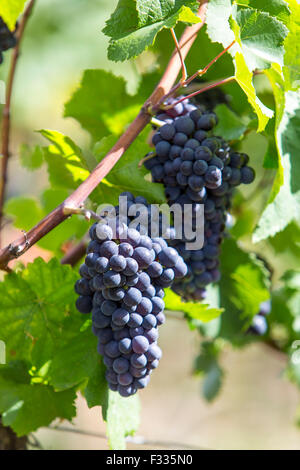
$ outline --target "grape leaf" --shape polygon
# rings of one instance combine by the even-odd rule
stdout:
[[[110,448],[114,450],[123,450],[126,448],[125,441],[125,437],[129,435],[133,435],[136,431],[139,425],[140,402],[137,394],[126,398],[121,397],[117,392],[109,391],[108,398],[108,404],[107,408],[104,412],[104,418],[107,424],[107,432]]]
[[[292,289],[296,289],[296,290],[300,289],[300,271],[290,270],[289,270],[285,272],[281,279],[285,282],[286,287],[288,287]]]
[[[75,308],[75,297],[74,286],[77,276],[69,266],[63,266],[54,258],[48,264],[38,257],[34,262],[30,264],[22,272],[6,274],[4,281],[0,285],[0,323],[1,339],[5,342],[8,359],[31,360],[33,365],[39,368],[52,357],[57,348],[64,344],[78,332],[83,321],[82,317]]]
[[[41,167],[41,166],[43,162],[43,152],[40,146],[36,145],[37,146],[31,147],[26,144],[22,144],[20,148],[20,157],[22,165],[26,168],[30,170],[35,170]]]
[[[15,226],[24,230],[28,230],[40,221],[44,215],[44,213],[39,204],[37,200],[33,198],[21,197],[13,197],[8,200],[5,204],[4,209],[5,215],[13,217]],[[30,219],[28,218],[28,214],[30,214]]]
[[[112,38],[116,38],[120,37],[124,34],[129,31],[133,31],[138,25],[138,15],[136,5],[136,1],[128,0],[119,0],[118,4],[115,10],[112,14],[110,18],[106,21],[106,25],[103,31],[106,35]]]
[[[232,111],[224,104],[220,104],[213,110],[217,115],[219,120],[217,125],[214,130],[215,135],[221,135],[226,140],[236,140],[241,139],[247,127],[245,123],[241,119],[241,118]]]
[[[270,16],[275,17],[286,25],[288,25],[290,16],[290,10],[288,5],[286,1],[282,0],[270,0],[262,2],[259,0],[244,0],[237,3],[244,4],[252,8],[269,13]]]
[[[252,9],[245,8],[238,9],[233,16],[239,27],[238,32],[236,28],[233,29],[236,33],[236,40],[240,41],[244,58],[249,70],[261,69],[265,69],[270,67],[272,63],[276,63],[283,65],[284,46],[283,46],[284,40],[288,33],[288,30],[282,22],[271,16],[268,13]]]
[[[208,322],[218,317],[224,310],[220,308],[212,308],[207,304],[188,302],[182,302],[180,296],[179,296],[169,289],[167,289],[166,294],[164,298],[166,310],[176,311],[180,311],[184,313],[189,317],[204,322]]]
[[[116,77],[112,73],[102,70],[86,70],[79,87],[70,99],[65,105],[65,117],[74,117],[81,125],[85,129],[92,135],[93,139],[97,140],[110,133],[120,134],[127,123],[134,118],[143,102],[141,98],[131,96],[127,94],[125,80],[121,77]]]
[[[221,389],[223,377],[224,373],[219,364],[218,361],[220,350],[216,342],[202,342],[200,354],[196,358],[194,365],[194,370],[196,374],[204,374],[204,379],[202,385],[202,393],[205,399],[210,402],[218,395]]]
[[[119,188],[119,192],[124,191],[130,191],[136,195],[142,195],[150,202],[162,203],[166,202],[163,186],[162,185],[145,180],[145,177],[148,172],[143,165],[139,168],[139,163],[150,149],[146,142],[148,131],[144,130],[135,140],[109,173],[105,180],[116,188]],[[95,144],[94,153],[97,161],[101,161],[108,151],[114,144],[116,140],[115,136],[104,137],[100,142]]]
[[[5,23],[6,23],[10,30],[14,30],[15,28],[16,23],[19,16],[22,12],[24,8],[26,1],[27,0],[8,0],[10,1],[1,2],[0,9],[0,17],[2,17]]]
[[[86,179],[89,174],[84,157],[79,147],[68,137],[56,131],[46,130],[41,130],[40,133],[53,144],[44,148],[44,157],[48,166],[49,178],[52,186],[65,188],[76,189],[79,183]]]
[[[284,46],[285,48],[284,64],[283,71],[285,80],[284,81],[286,90],[296,89],[300,87],[300,6],[298,0],[289,0],[289,6],[291,11],[291,15],[288,23],[289,33],[285,40]]]
[[[242,250],[233,239],[228,239],[223,241],[221,256],[221,268],[222,276],[219,284],[220,288],[220,304],[225,310],[221,318],[221,325],[220,336],[230,340],[235,344],[245,343],[247,339],[245,336],[245,331],[254,316],[258,313],[260,302],[269,298],[269,274],[261,262],[257,260],[254,256]],[[250,289],[248,283],[248,278],[251,283]],[[246,312],[247,316],[243,313]]]
[[[76,386],[83,383],[82,388],[87,400],[89,407],[103,405],[107,402],[107,383],[105,379],[105,368],[97,351],[97,338],[92,334],[90,326],[88,329],[80,333],[67,344],[56,352],[48,371],[47,378],[50,384],[57,390],[64,390]]]
[[[274,183],[272,193],[269,202],[262,215],[253,236],[253,241],[257,242],[274,235],[284,229],[288,224],[294,220],[299,220],[300,197],[299,177],[300,173],[299,159],[297,157],[300,139],[299,129],[300,117],[300,92],[289,91],[284,94],[280,89],[280,83],[276,82],[277,91],[275,95],[277,109],[276,136],[277,144],[281,160],[281,165]],[[280,185],[283,179],[283,183],[280,187]]]
[[[218,363],[213,363],[210,368],[205,375],[205,378],[203,384],[203,395],[208,402],[211,402],[219,393],[221,389],[223,376],[223,371],[220,367]]]
[[[245,60],[243,56],[240,52],[237,52],[235,56],[235,68],[236,66],[235,78],[236,80],[247,96],[249,102],[257,115],[258,119],[258,133],[264,130],[267,124],[269,119],[273,116],[273,111],[267,108],[259,99],[256,94],[256,92],[252,82],[252,74],[249,70],[246,64]]]
[[[253,258],[250,263],[239,265],[232,274],[231,276],[234,281],[233,285],[232,298],[235,305],[243,311],[243,316],[253,317],[259,310],[259,306],[263,301],[268,300],[270,295],[268,290],[269,284],[266,274],[263,269],[259,269],[259,265]]]
[[[75,390],[71,389],[63,392],[55,392],[52,387],[46,385],[36,384],[22,384],[6,380],[0,376],[0,410],[2,422],[6,426],[10,426],[16,432],[18,436],[26,435],[36,430],[41,427],[48,426],[53,420],[57,418],[70,420],[76,416],[75,400],[76,396]]]
[[[108,59],[115,61],[123,61],[137,56],[147,48],[152,45],[158,32],[165,28],[173,28],[179,22],[196,23],[201,21],[199,17],[195,14],[199,6],[198,2],[191,0],[178,0],[175,2],[168,0],[145,0],[136,2],[137,12],[133,11],[132,4],[127,11],[126,7],[129,2],[122,0],[118,4],[117,8],[103,30],[104,33],[111,38],[108,49]]]
[[[226,48],[231,42],[235,40],[234,32],[232,30],[230,26],[229,20],[232,14],[232,6],[230,0],[210,0],[207,7],[206,18],[207,29],[207,33],[210,38],[212,42],[218,42]],[[237,46],[233,46],[235,47],[230,49],[230,53],[235,54],[232,52],[237,50]]]
[[[235,73],[235,78],[238,83],[246,95],[248,100],[258,117],[258,131],[263,131],[269,119],[274,113],[265,106],[258,98],[252,82],[252,72],[247,65],[245,52],[240,35],[240,27],[233,18],[234,9],[232,7],[230,0],[211,0],[208,5],[206,21],[207,25],[207,32],[212,42],[220,42],[225,48],[235,39],[237,43],[229,49],[229,53],[234,57]],[[250,30],[251,34],[255,34],[255,21]],[[244,36],[244,40],[248,38]]]
[[[26,361],[17,360],[11,361],[7,364],[3,365],[0,364],[0,377],[7,381],[14,382],[17,384],[30,384],[32,378],[29,373],[30,366]]]

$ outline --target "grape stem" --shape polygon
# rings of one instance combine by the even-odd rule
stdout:
[[[188,86],[194,79],[205,74],[214,63],[223,55],[234,45],[236,41],[234,40],[224,49],[208,64],[204,67],[204,69],[199,70],[189,77],[184,81],[181,81],[174,85],[166,96],[161,100],[153,111],[157,111],[159,109],[169,109],[165,107],[164,106],[164,101],[170,97],[174,96],[177,92],[178,93],[180,88],[184,88]]]
[[[162,109],[166,110],[171,109],[180,103],[184,101],[202,93],[211,89],[228,83],[234,80],[235,80],[235,76],[232,76],[221,80],[219,80],[208,85],[202,86],[201,88],[194,92],[183,97],[177,101],[169,105],[162,106]]]
[[[10,155],[10,115],[11,101],[14,81],[15,77],[21,42],[27,23],[32,11],[35,1],[36,0],[31,0],[24,13],[17,29],[16,34],[17,44],[13,50],[10,69],[8,77],[6,90],[5,103],[2,114],[3,115],[2,122],[2,133],[1,156],[2,154],[1,163],[0,195],[0,227],[2,226],[3,210],[7,180],[8,162]],[[1,238],[0,240],[0,247],[1,245]]]
[[[165,126],[165,122],[154,117],[152,117],[150,123],[159,128],[163,126],[164,124]]]
[[[163,99],[172,87],[181,69],[181,62],[176,49],[175,49],[161,79],[151,95],[145,102],[136,118],[127,128],[117,142],[90,174],[87,178],[71,195],[44,218],[34,227],[27,232],[27,244],[24,243],[24,236],[18,238],[2,249],[0,251],[0,269],[5,270],[8,263],[20,255],[24,253],[42,238],[69,217],[65,212],[65,208],[80,208],[84,202],[104,177],[108,174],[132,143],[151,120],[151,115],[149,111]],[[205,19],[206,7],[209,0],[201,0],[199,5],[198,16],[201,17],[202,21],[186,28],[179,42],[182,57],[185,58],[197,36],[197,34],[204,24]]]
[[[188,86],[194,79],[205,74],[214,63],[223,55],[234,45],[236,41],[235,40],[231,42],[231,44],[224,49],[207,65],[203,68],[204,69],[199,70],[192,75],[185,81],[184,86]]]
[[[78,215],[83,215],[85,219],[89,221],[92,219],[99,221],[101,220],[101,217],[96,214],[95,212],[90,210],[83,207],[78,207],[64,206],[63,211],[64,215],[70,216],[71,215],[77,214]]]
[[[180,58],[182,71],[181,83],[185,83],[185,82],[187,79],[187,72],[185,63],[181,53],[181,51],[176,35],[174,28],[171,28],[170,30],[176,47],[179,58]]]

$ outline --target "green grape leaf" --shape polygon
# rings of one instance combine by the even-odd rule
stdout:
[[[259,306],[263,301],[268,300],[270,295],[268,290],[269,284],[265,271],[261,269],[260,264],[253,257],[249,263],[238,266],[232,274],[231,276],[234,282],[233,287],[232,298],[236,306],[243,311],[243,316],[253,317],[259,310]]]
[[[286,25],[288,25],[291,12],[288,5],[286,1],[282,0],[270,0],[263,2],[260,0],[243,0],[242,2],[240,1],[236,2],[239,4],[243,4],[255,9],[269,13],[269,15],[276,18],[282,22]]]
[[[30,384],[31,380],[31,377],[29,373],[30,366],[26,361],[17,360],[11,361],[7,364],[3,365],[0,364],[0,376],[3,380],[11,382],[15,382],[17,384]]]
[[[282,254],[287,251],[290,252],[294,260],[300,259],[300,227],[294,222],[290,223],[283,231],[279,232],[273,237],[268,240],[268,241],[276,253]]]
[[[140,108],[143,102],[138,96],[132,97],[126,91],[126,83],[123,77],[117,77],[111,73],[103,70],[86,70],[79,86],[70,99],[65,105],[65,117],[71,117],[76,119],[81,125],[86,130],[90,133],[94,140],[99,140],[104,136],[113,133],[117,135],[121,133],[127,123],[134,119]]]
[[[77,276],[69,266],[62,266],[55,258],[47,263],[38,257],[34,262],[30,264],[21,272],[13,272],[6,275],[4,280],[0,285],[0,324],[1,338],[6,344],[7,359],[31,360],[33,365],[39,368],[51,358],[59,346],[63,345],[78,332],[83,321],[82,317],[75,308],[76,295],[74,291],[74,286]]]
[[[26,1],[27,0],[8,0],[10,1],[1,2],[0,9],[0,17],[2,17],[4,21],[7,25],[10,30],[14,30],[15,28],[16,23],[19,16],[23,11]]]
[[[202,391],[204,398],[209,402],[216,398],[220,391],[222,386],[223,372],[218,363],[214,363],[207,372],[204,379]]]
[[[242,47],[243,56],[250,71],[257,69],[265,69],[270,67],[272,63],[283,65],[284,46],[283,46],[284,40],[288,33],[288,30],[282,22],[271,16],[266,12],[245,8],[238,9],[233,16],[239,27],[233,29],[236,33],[236,40],[239,41]]]
[[[220,337],[228,339],[235,344],[246,342],[245,331],[248,327],[251,320],[259,311],[260,302],[269,299],[269,274],[262,262],[256,259],[254,255],[248,253],[242,250],[233,239],[228,239],[223,242],[221,254],[221,268],[222,276],[219,284],[220,290],[220,304],[225,310],[221,318],[221,323]]]
[[[247,127],[243,120],[232,111],[224,104],[220,104],[213,110],[217,115],[219,120],[217,125],[214,129],[215,135],[221,135],[226,140],[236,140],[241,139]]]
[[[4,211],[7,216],[11,216],[14,220],[14,225],[17,227],[27,231],[30,229],[42,219],[44,215],[44,213],[39,204],[37,200],[33,198],[19,197],[13,197],[8,200],[5,204]],[[28,214],[31,214],[29,219]]]
[[[53,144],[44,148],[44,157],[47,163],[50,181],[52,186],[65,188],[76,189],[79,183],[86,179],[89,174],[84,157],[79,147],[68,137],[56,131],[46,130],[41,130],[40,133]]]
[[[273,116],[273,111],[268,108],[261,102],[257,96],[252,80],[252,74],[248,68],[245,61],[244,56],[238,51],[235,56],[235,68],[236,66],[235,78],[238,83],[245,93],[247,97],[249,102],[254,110],[258,118],[258,133],[264,130],[267,124],[269,119]]]
[[[121,397],[117,392],[109,391],[108,398],[108,404],[107,408],[104,412],[104,418],[107,424],[107,434],[110,448],[114,450],[123,450],[126,448],[125,439],[126,436],[133,435],[139,427],[140,402],[137,394],[126,398]]]
[[[300,289],[300,271],[290,270],[289,270],[285,272],[281,279],[285,282],[286,287],[288,287],[291,289],[296,289],[296,290]]]
[[[20,157],[22,165],[29,170],[35,170],[41,167],[42,164],[44,159],[43,156],[43,152],[40,146],[36,145],[37,146],[31,147],[26,144],[22,144],[20,147]]]
[[[57,390],[63,390],[83,384],[82,389],[88,403],[89,407],[104,405],[107,399],[107,383],[105,377],[105,368],[97,351],[97,338],[93,336],[90,325],[89,328],[75,336],[70,342],[57,351],[50,365],[47,376],[50,384]]]
[[[121,0],[118,5],[117,8],[103,30],[103,32],[111,38],[108,49],[108,59],[115,61],[123,61],[137,56],[154,43],[157,34],[164,28],[173,28],[179,21],[193,24],[201,21],[199,17],[195,14],[199,6],[198,2],[191,0],[178,0],[175,2],[168,0],[145,0],[136,2],[136,12],[134,12],[131,4],[127,10],[127,0]]]
[[[105,378],[105,368],[101,365],[98,364],[98,367],[95,368],[93,372],[90,376],[87,384],[84,390],[84,395],[86,399],[89,408],[96,406],[101,406],[103,407],[107,406],[108,398],[108,389],[107,382]]]
[[[284,229],[290,222],[299,220],[300,198],[300,187],[299,183],[300,171],[299,159],[297,157],[300,140],[299,128],[300,118],[300,91],[296,92],[290,91],[283,93],[279,80],[273,82],[273,87],[277,89],[275,95],[277,111],[276,122],[276,141],[280,158],[280,164],[269,201],[259,221],[253,236],[253,241],[258,242],[276,234]],[[269,71],[268,76],[271,77],[276,76]]]
[[[110,18],[106,21],[106,25],[103,31],[106,35],[112,38],[117,38],[130,31],[134,30],[138,25],[138,14],[136,6],[136,1],[134,2],[131,0],[119,0],[117,7],[113,13],[112,13]]]
[[[202,393],[205,399],[209,402],[216,398],[219,393],[221,389],[224,373],[219,364],[218,361],[220,350],[215,342],[203,342],[201,345],[201,349],[200,354],[196,357],[194,365],[194,370],[196,374],[200,374],[204,376],[202,384]]]
[[[283,68],[285,89],[288,90],[294,90],[300,87],[300,82],[300,3],[296,0],[289,0],[289,7],[291,11],[291,15],[288,22],[289,33],[285,40],[284,47],[285,47],[284,64]]]
[[[167,288],[166,293],[164,298],[166,310],[183,312],[190,318],[204,322],[208,322],[220,316],[223,311],[223,308],[213,308],[206,304],[189,302],[182,302],[180,296],[176,294],[171,290]]]
[[[9,426],[16,432],[18,436],[26,435],[38,429],[38,428],[47,426],[56,418],[71,420],[76,414],[75,402],[76,396],[75,390],[71,389],[63,392],[55,392],[52,387],[46,385],[36,384],[22,384],[4,379],[0,376],[0,410],[2,422],[5,426]]]
[[[144,130],[131,145],[121,158],[107,175],[106,180],[109,184],[112,184],[115,188],[119,188],[119,192],[124,191],[130,191],[136,195],[142,195],[150,202],[162,203],[166,202],[163,186],[161,184],[153,183],[145,179],[148,172],[143,165],[139,166],[140,162],[149,150],[149,146],[146,142],[148,131]],[[98,162],[101,161],[108,151],[114,144],[116,140],[115,136],[104,137],[100,142],[95,144],[94,150],[94,154]]]
[[[212,42],[218,42],[226,48],[232,41],[236,40],[236,44],[229,49],[229,53],[234,57],[235,73],[235,79],[238,83],[246,95],[250,104],[258,118],[258,132],[264,131],[269,119],[274,113],[264,105],[258,98],[254,87],[252,81],[253,76],[252,72],[252,68],[249,69],[246,52],[249,45],[245,44],[243,47],[243,42],[240,36],[240,27],[233,18],[235,11],[235,7],[233,8],[230,0],[211,0],[208,5],[206,21],[207,25],[207,32]],[[241,22],[243,36],[243,40],[247,43],[250,38],[255,42],[255,38],[257,18],[255,20],[248,31],[249,37],[245,33],[246,29],[245,27],[247,23]],[[282,47],[283,38],[280,43],[279,38],[278,40]],[[245,18],[241,14],[241,19]],[[275,52],[279,53],[276,48]],[[280,22],[280,26],[284,27]]]
[[[232,30],[230,26],[229,20],[232,14],[232,6],[230,0],[210,0],[207,7],[206,18],[207,29],[207,33],[210,38],[212,42],[218,42],[226,48],[231,42],[235,40],[234,32]],[[236,50],[236,46],[234,46],[234,49],[231,49],[231,53]]]

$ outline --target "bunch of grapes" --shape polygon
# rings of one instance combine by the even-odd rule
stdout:
[[[0,16],[0,65],[3,61],[3,56],[2,52],[3,52],[11,48],[15,47],[16,43],[16,39],[14,33],[9,30],[7,26],[4,22],[2,18]]]
[[[242,183],[249,184],[254,180],[255,174],[253,169],[247,165],[250,158],[245,154],[232,151],[229,145],[220,137],[212,135],[212,131],[217,122],[217,118],[215,114],[191,105],[194,109],[187,110],[185,106],[180,116],[172,118],[168,113],[167,122],[155,134],[152,140],[155,147],[156,155],[146,160],[144,164],[151,172],[153,181],[161,183],[165,186],[165,192],[169,205],[176,203],[182,205],[191,204],[196,225],[196,215],[201,209],[200,205],[204,204],[204,244],[201,250],[187,250],[185,240],[172,240],[171,244],[175,247],[188,265],[188,272],[184,279],[179,282],[175,281],[172,287],[183,299],[195,301],[202,300],[205,296],[207,285],[220,279],[219,265],[220,245],[223,239],[225,226],[234,188]],[[165,115],[159,115],[160,119],[165,119]]]
[[[270,313],[271,311],[271,302],[272,301],[268,300],[263,302],[260,305],[260,309],[258,314],[253,317],[252,323],[249,329],[248,328],[248,333],[251,334],[255,335],[262,336],[267,332],[268,326],[266,318]]]
[[[106,367],[106,377],[110,389],[125,397],[135,394],[138,390],[147,386],[152,372],[158,365],[162,353],[157,343],[158,337],[158,327],[165,322],[164,307],[164,288],[169,287],[175,279],[184,277],[187,272],[187,266],[175,249],[169,246],[163,238],[151,238],[144,233],[147,227],[130,228],[132,220],[128,217],[125,224],[119,217],[119,206],[113,218],[107,217],[103,223],[95,223],[90,230],[91,240],[87,248],[87,255],[79,270],[81,277],[74,287],[79,296],[76,302],[78,310],[83,313],[92,312],[93,333],[98,337],[98,351],[103,357],[103,361]],[[127,207],[134,205],[148,207],[145,199],[141,197],[134,198],[131,193],[122,193],[121,196],[127,196]]]

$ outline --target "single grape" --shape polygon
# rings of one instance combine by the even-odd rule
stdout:
[[[133,254],[133,260],[134,258],[137,262],[140,269],[145,269],[151,264],[153,260],[153,256],[151,252],[151,251],[146,248],[142,247],[136,247]]]
[[[131,257],[133,253],[133,246],[126,242],[121,242],[119,246],[119,255],[120,255],[126,258],[129,257]]]
[[[91,312],[93,307],[92,300],[93,299],[89,296],[79,296],[76,301],[76,307],[80,313],[87,314]]]
[[[130,315],[127,310],[119,308],[113,312],[112,316],[112,320],[116,326],[123,326],[127,324],[129,320],[130,316]]]
[[[114,255],[110,258],[109,263],[109,265],[111,269],[118,272],[123,271],[126,267],[126,259],[124,256],[120,255]]]
[[[133,381],[133,376],[128,372],[126,372],[122,374],[119,374],[117,380],[118,378],[118,383],[122,386],[126,386],[130,385]]]
[[[165,307],[165,303],[164,302],[160,297],[156,296],[151,299],[152,305],[152,312],[153,314],[157,314],[163,311]]]
[[[254,170],[251,167],[245,166],[243,167],[242,167],[240,171],[241,177],[241,183],[245,184],[249,184],[253,182],[255,178],[255,174]]]
[[[107,356],[111,358],[116,358],[121,355],[120,354],[120,353],[118,345],[118,341],[113,340],[111,341],[105,345],[105,347],[104,351]]]
[[[122,374],[126,373],[129,369],[130,365],[128,360],[122,357],[120,357],[116,359],[115,360],[113,363],[113,369],[116,374]]]
[[[131,313],[130,316],[128,323],[128,326],[131,328],[135,328],[141,326],[143,321],[143,317],[140,314],[136,313]]]
[[[115,271],[111,270],[106,272],[103,274],[103,285],[109,288],[117,287],[120,285],[121,281],[121,277],[119,273]]]
[[[103,242],[100,249],[100,255],[109,259],[111,258],[111,256],[118,254],[118,245],[113,241],[109,240]]]
[[[135,353],[139,354],[143,354],[148,351],[149,347],[149,341],[145,337],[141,335],[138,335],[134,337],[132,341],[132,348]]]
[[[161,137],[165,140],[172,140],[176,132],[175,127],[172,125],[170,124],[166,124],[160,128],[160,133]]]
[[[142,327],[148,330],[149,330],[156,327],[157,322],[156,317],[152,314],[147,314],[144,318],[143,320]]]
[[[134,287],[130,287],[127,291],[124,297],[124,303],[127,305],[131,306],[138,305],[142,299],[142,295],[140,291]]]

